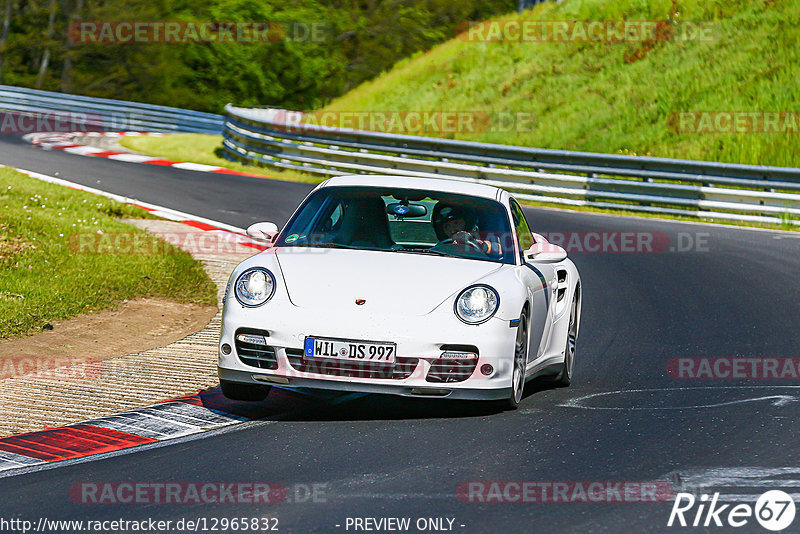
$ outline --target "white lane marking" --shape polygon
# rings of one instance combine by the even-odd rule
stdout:
[[[717,387],[708,386],[704,387],[666,388],[619,390],[589,394],[578,397],[558,405],[562,407],[595,410],[607,410],[624,411],[637,410],[641,411],[660,410],[679,410],[712,408],[740,404],[762,401],[772,401],[772,406],[784,406],[790,403],[800,401],[800,397],[796,395],[768,395],[715,403],[699,404],[680,406],[591,406],[584,403],[589,400],[601,397],[614,396],[620,396],[632,393],[657,393],[683,391],[703,390],[707,391],[726,390],[770,389],[787,388],[798,390],[800,386],[725,386]]]
[[[200,428],[209,428],[210,426],[227,424],[233,421],[239,421],[246,420],[246,418],[220,413],[205,407],[181,401],[169,401],[146,407],[139,410],[144,413],[150,414],[156,417],[166,418],[171,421],[179,422]]]
[[[44,460],[21,455],[12,452],[0,451],[0,472],[7,470],[44,463]]]
[[[67,147],[73,146],[76,144],[70,141],[57,141],[59,142],[55,142],[47,143],[47,149],[62,147],[66,146]]]
[[[167,424],[168,422],[162,419],[153,418],[146,414],[139,414],[123,413],[103,417],[92,420],[90,424],[99,427],[147,438],[161,440],[173,436],[188,435],[194,433],[194,428],[179,424]]]
[[[139,154],[134,154],[122,153],[120,154],[109,155],[107,159],[129,162],[142,163],[144,162],[159,159],[152,156],[148,156]]]
[[[150,212],[152,215],[160,217],[166,219],[174,221],[179,222],[186,220],[184,217],[173,214],[169,212],[159,210],[155,210]]]
[[[223,415],[207,408],[179,401],[173,401],[89,420],[81,423],[129,433],[154,439],[166,439],[205,431],[209,429],[238,423],[245,419],[231,415]]]
[[[84,423],[148,438],[161,440],[203,432],[207,429],[234,424],[241,421],[231,419],[224,423],[199,425],[175,420],[167,417],[163,417],[144,411],[132,413],[131,412],[98,418]]]
[[[222,167],[190,162],[179,162],[171,165],[171,167],[176,168],[198,171],[206,172],[223,169]]]
[[[107,152],[107,150],[97,148],[88,146],[77,146],[75,147],[68,147],[63,150],[65,152],[82,155],[89,155],[102,152]]]
[[[126,197],[119,195],[47,175],[19,168],[14,169],[34,178],[47,182],[65,186],[110,198],[119,202],[138,205],[153,210],[158,211],[160,216],[164,217],[164,213],[172,214],[173,220],[190,220],[200,222],[239,234],[246,235],[245,229],[217,221],[193,215],[169,208],[141,201],[134,198]]]

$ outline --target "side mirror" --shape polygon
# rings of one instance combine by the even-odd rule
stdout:
[[[528,249],[523,252],[525,261],[544,263],[556,263],[564,260],[568,257],[566,250],[560,246],[549,243],[542,235],[535,234],[536,242]]]
[[[260,222],[252,225],[247,228],[246,232],[249,237],[254,240],[266,243],[272,243],[279,230],[276,224],[269,222]]]

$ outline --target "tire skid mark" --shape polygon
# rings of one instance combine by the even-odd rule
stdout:
[[[594,393],[574,398],[558,405],[565,408],[574,408],[590,410],[637,411],[678,410],[701,409],[715,408],[745,404],[756,402],[769,402],[772,406],[781,407],[800,401],[800,385],[764,385],[762,386],[710,386],[642,389],[618,390]],[[612,397],[612,402],[624,396],[642,394],[648,395],[659,394],[666,394],[674,392],[702,392],[706,393],[726,390],[743,391],[749,390],[788,389],[797,394],[777,394],[750,396],[746,398],[672,406],[668,405],[656,406],[640,406],[628,401],[624,402],[619,401],[617,405],[606,406],[593,404],[590,402],[596,399]],[[642,397],[646,402],[650,402],[653,397]]]

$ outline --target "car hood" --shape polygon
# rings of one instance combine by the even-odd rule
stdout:
[[[301,249],[292,247],[278,250],[276,254],[291,302],[297,306],[327,313],[334,311],[354,310],[357,299],[364,299],[363,310],[368,311],[400,315],[424,315],[431,312],[447,298],[476,281],[501,268],[502,264],[484,261],[406,253],[313,248]]]

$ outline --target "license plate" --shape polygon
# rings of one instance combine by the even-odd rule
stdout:
[[[396,344],[391,343],[365,342],[358,341],[336,340],[311,337],[306,337],[304,354],[306,358],[326,358],[379,363],[395,363]]]

